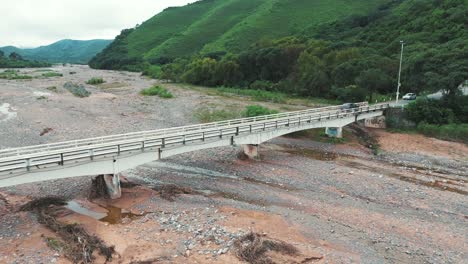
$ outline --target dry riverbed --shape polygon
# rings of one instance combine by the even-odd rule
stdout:
[[[244,263],[238,258],[240,245],[248,245],[247,241],[239,242],[248,233],[258,234],[257,240],[277,251],[255,252],[257,259],[268,259],[277,263],[463,263],[467,258],[467,208],[468,149],[466,145],[433,139],[418,135],[391,133],[381,130],[368,130],[380,145],[379,156],[363,145],[358,136],[347,131],[345,144],[333,144],[310,135],[277,138],[261,146],[261,159],[256,161],[237,159],[238,148],[229,147],[186,153],[166,160],[150,163],[122,173],[125,178],[137,186],[126,185],[121,200],[88,199],[92,176],[29,184],[0,189],[0,263],[70,263],[62,237],[41,222],[36,211],[20,211],[20,206],[39,197],[60,196],[69,200],[67,205],[53,207],[55,219],[62,224],[77,224],[109,246],[114,246],[115,253],[109,263]],[[177,97],[168,100],[155,97],[144,97],[138,94],[141,89],[149,87],[156,82],[134,73],[91,70],[83,65],[53,68],[65,76],[27,80],[0,80],[0,148],[21,146],[111,134],[154,129],[196,123],[193,113],[199,106],[241,108],[254,102],[233,96],[226,98],[172,84],[163,84]],[[84,85],[92,94],[87,98],[77,98],[61,87],[68,81],[82,84],[92,77],[103,77],[107,83],[99,86]],[[93,255],[95,263],[106,263],[106,258],[96,249]],[[261,103],[275,109],[305,107]],[[40,75],[36,70],[25,69],[25,74]],[[290,245],[298,251],[286,250]]]

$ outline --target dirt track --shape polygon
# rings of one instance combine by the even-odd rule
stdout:
[[[159,263],[241,263],[234,255],[232,241],[251,230],[293,245],[302,253],[296,257],[270,254],[277,263],[353,263],[463,263],[467,258],[467,208],[468,147],[462,144],[446,142],[417,135],[407,135],[371,130],[381,145],[381,154],[377,156],[358,143],[357,137],[348,133],[346,144],[321,143],[307,138],[278,138],[261,146],[262,159],[258,161],[241,161],[237,159],[237,149],[228,147],[183,154],[164,161],[151,163],[123,173],[128,179],[143,186],[124,189],[124,198],[114,201],[87,201],[86,196],[91,178],[86,177],[24,185],[0,190],[0,263],[69,263],[62,253],[47,246],[44,238],[57,236],[38,223],[33,213],[14,211],[22,204],[35,197],[61,194],[74,201],[61,213],[60,221],[81,224],[89,231],[117,248],[113,263],[136,263],[141,260]],[[106,134],[115,131],[124,132],[173,126],[196,122],[190,115],[197,106],[215,104],[223,99],[171,85],[170,89],[177,97],[172,100],[140,97],[137,92],[153,83],[137,74],[98,71],[73,67],[77,74],[66,74],[72,69],[60,67],[65,77],[27,81],[0,81],[0,105],[8,103],[9,120],[0,122],[0,147],[17,146]],[[68,79],[81,83],[94,76],[102,76],[111,83],[128,83],[120,88],[86,87],[94,93],[90,98],[79,99],[63,91],[49,95],[47,100],[37,100],[38,92],[51,93],[46,88],[52,85],[59,87]],[[172,184],[193,189],[193,194],[182,194],[169,202],[151,187]],[[246,105],[245,98],[230,98],[225,102]],[[47,127],[54,129],[42,137],[38,135]],[[96,263],[104,263],[102,256],[96,256]],[[5,120],[6,114],[0,114],[0,120]]]

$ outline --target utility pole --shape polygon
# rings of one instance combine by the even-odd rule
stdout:
[[[398,77],[398,82],[396,96],[396,104],[398,104],[399,100],[400,91],[401,83],[401,78],[402,62],[403,58],[404,44],[405,44],[403,40],[401,42],[400,40],[401,46],[401,50],[400,63]]]

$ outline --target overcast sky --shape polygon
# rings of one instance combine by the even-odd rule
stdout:
[[[82,40],[93,39],[113,39],[122,29],[132,27],[146,20],[169,6],[181,6],[196,0],[1,0],[0,31],[0,46],[12,45],[22,47],[36,47],[42,45],[47,45],[62,39],[78,39]]]

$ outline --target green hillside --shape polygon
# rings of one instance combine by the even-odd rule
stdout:
[[[31,49],[22,49],[11,46],[4,47],[0,47],[1,52],[2,51],[7,55],[13,52],[16,52],[26,59],[30,60],[45,61],[51,63],[68,63],[87,64],[90,59],[105,48],[108,44],[112,42],[111,40],[88,40],[84,41],[80,40],[66,40],[61,40],[49,45]]]
[[[254,43],[261,40],[269,40],[299,33],[305,28],[334,21],[343,17],[355,14],[365,14],[388,0],[285,0],[203,0],[181,7],[169,8],[145,22],[137,28],[126,30],[106,49],[89,64],[97,68],[132,69],[131,65],[141,65],[143,61],[156,62],[162,59],[188,56],[199,52],[208,53],[221,51],[236,52],[246,49]]]

